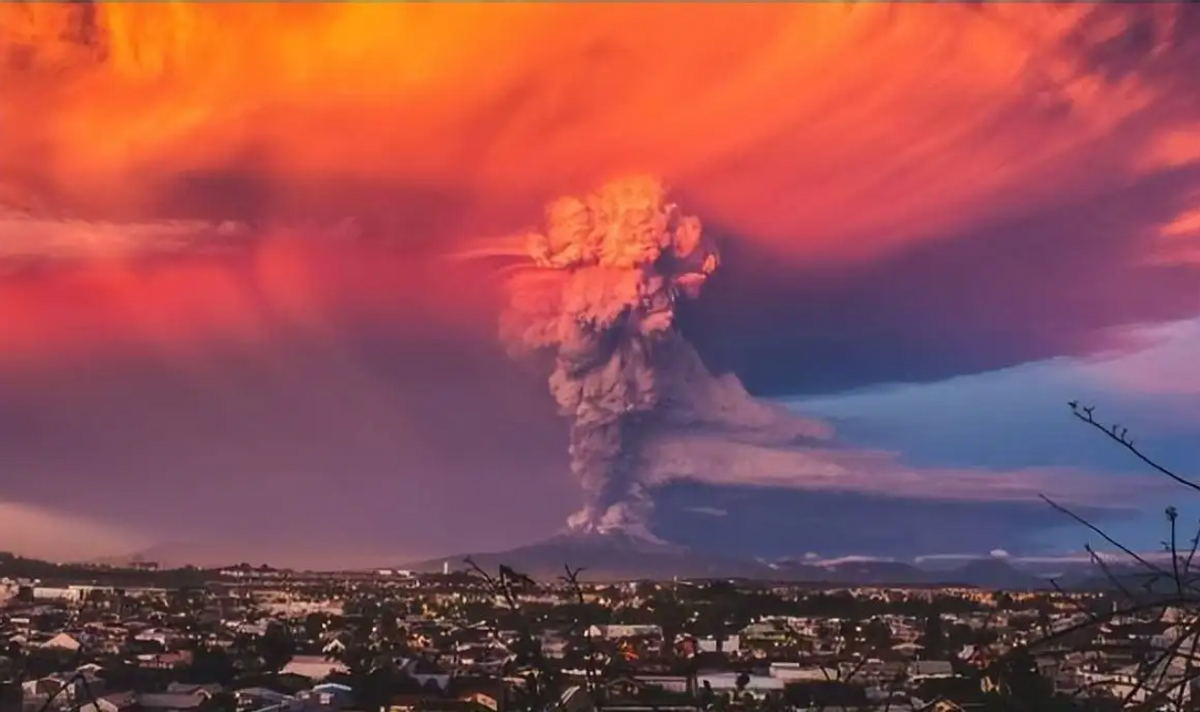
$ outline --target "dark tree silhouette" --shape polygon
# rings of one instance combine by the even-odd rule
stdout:
[[[558,672],[544,657],[540,641],[533,634],[531,622],[524,613],[519,601],[520,594],[537,586],[531,578],[506,566],[500,566],[496,575],[489,574],[468,557],[465,561],[469,569],[491,595],[502,602],[516,627],[517,639],[511,647],[515,656],[513,673],[522,679],[524,684],[509,705],[511,709],[541,712],[553,703],[562,690]],[[499,619],[493,622],[493,633],[499,633]]]
[[[181,681],[194,684],[208,684],[215,683],[224,686],[230,685],[237,675],[237,668],[231,656],[225,650],[213,648],[206,645],[198,645],[192,649],[192,663],[181,671],[180,676]]]
[[[919,642],[923,647],[923,656],[932,659],[940,659],[945,653],[945,638],[940,613],[932,609],[926,616],[924,630]]]

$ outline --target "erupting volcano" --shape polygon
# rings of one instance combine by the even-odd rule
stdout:
[[[570,420],[570,467],[581,482],[586,498],[584,508],[568,520],[573,531],[598,532],[621,529],[649,535],[643,526],[651,503],[637,477],[638,431],[661,404],[680,336],[674,325],[676,298],[695,295],[719,262],[715,248],[704,240],[698,218],[684,215],[668,200],[662,184],[651,178],[616,181],[583,198],[565,197],[547,207],[545,231],[529,235],[525,243],[541,289],[529,290],[530,280],[517,278],[510,284],[512,297],[501,325],[502,338],[517,351],[549,349],[556,359],[548,385],[562,415]]]
[[[717,379],[709,373],[676,325],[676,308],[682,299],[695,298],[720,263],[715,243],[704,235],[700,221],[671,202],[661,181],[650,177],[631,177],[608,183],[587,196],[559,198],[546,208],[544,229],[525,236],[518,245],[498,251],[520,260],[507,271],[508,304],[501,318],[500,336],[515,359],[550,354],[554,361],[548,385],[561,413],[570,423],[570,470],[579,478],[585,497],[583,508],[568,518],[568,531],[581,534],[623,534],[662,544],[648,524],[654,507],[650,491],[663,467],[654,447],[681,424],[692,427],[732,422],[754,429],[779,419],[775,408],[754,402],[732,375]],[[781,418],[802,424],[797,435],[821,436],[798,419]],[[471,255],[496,255],[495,248]]]
[[[1113,461],[1072,462],[1043,447],[1045,396],[1113,398],[1105,413],[1142,407],[1171,426],[1190,410],[1200,277],[1200,86],[1186,67],[1200,64],[1200,6],[1108,3],[546,3],[50,2],[0,2],[0,463],[0,534],[55,558],[148,551],[224,564],[224,556],[304,568],[376,563],[535,542],[490,561],[557,577],[564,562],[598,571],[693,574],[741,570],[742,559],[897,557],[1003,549],[1020,556],[1067,543],[1045,496],[1094,521],[1129,516],[1160,493]]]

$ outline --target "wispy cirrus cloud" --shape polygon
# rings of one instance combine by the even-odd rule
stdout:
[[[1041,503],[1043,496],[1062,503],[1117,510],[1137,508],[1140,501],[1170,489],[1170,483],[1151,476],[1142,477],[1092,473],[1080,468],[1056,467],[1029,467],[1007,470],[982,467],[925,467],[906,464],[899,453],[866,449],[843,443],[841,448],[796,446],[783,443],[746,443],[707,434],[655,440],[644,457],[653,469],[652,482],[660,486],[679,479],[715,485],[753,486],[824,492],[840,492],[903,498],[949,501],[1009,502]]]
[[[95,261],[108,262],[166,255],[179,255],[248,246],[250,238],[247,226],[233,222],[212,223],[195,221],[114,222],[38,217],[20,212],[0,210],[0,270],[12,269],[23,263],[74,263]]]
[[[30,61],[5,77],[10,87],[0,108],[12,118],[0,148],[26,182],[63,201],[140,212],[377,213],[390,192],[396,212],[425,188],[418,211],[441,218],[424,227],[442,233],[463,214],[492,231],[513,227],[514,206],[537,206],[547,197],[629,170],[652,170],[676,185],[700,213],[787,257],[861,257],[944,236],[997,217],[1098,194],[1191,159],[1183,136],[1196,123],[1180,93],[1179,63],[1192,49],[1180,28],[1195,18],[1185,8],[912,6],[897,12],[882,6],[544,6],[480,5],[418,9],[404,5],[220,6],[199,4],[167,11],[155,6],[99,6],[92,21],[93,45],[72,46],[73,8],[31,13],[21,5],[3,9],[4,26],[13,27]],[[654,47],[663,27],[688,41]],[[69,77],[62,91],[44,92],[47,75]],[[404,27],[405,41],[378,29]],[[802,43],[819,26],[826,40]],[[468,32],[472,42],[447,42]]]
[[[1079,365],[1080,374],[1094,383],[1125,391],[1135,396],[1183,396],[1192,397],[1200,395],[1200,320],[1187,320],[1129,330],[1131,347],[1117,353],[1100,355]]]

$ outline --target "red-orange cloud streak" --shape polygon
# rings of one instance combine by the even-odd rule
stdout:
[[[124,218],[236,213],[287,223],[304,217],[371,213],[397,244],[427,247],[463,237],[505,233],[531,221],[544,200],[632,169],[660,174],[701,217],[794,260],[864,258],[984,220],[1112,188],[1154,171],[1195,161],[1195,120],[1158,74],[1108,72],[1089,51],[1145,18],[1165,43],[1180,10],[1168,6],[1136,10],[1084,6],[537,4],[239,4],[175,3],[82,5],[0,4],[0,47],[8,58],[0,77],[0,201]],[[72,348],[70,341],[140,333],[157,342],[224,331],[241,338],[261,327],[262,314],[281,310],[310,321],[337,299],[367,300],[430,320],[455,318],[464,286],[400,253],[385,259],[370,251],[312,249],[290,243],[260,249],[249,268],[186,260],[149,270],[93,257],[93,271],[0,285],[0,347],[9,352]]]
[[[8,69],[2,109],[8,127],[0,145],[5,163],[92,204],[101,196],[113,206],[157,208],[168,183],[189,172],[243,170],[269,175],[281,188],[280,204],[298,207],[287,189],[346,180],[441,187],[473,196],[475,209],[496,216],[515,200],[537,202],[631,169],[660,173],[709,217],[794,253],[860,253],[925,235],[986,213],[1098,187],[1179,158],[1161,154],[1148,165],[1146,145],[1163,132],[1185,130],[1184,117],[1159,111],[1152,128],[1134,121],[1159,104],[1164,89],[1133,74],[1114,80],[1092,65],[1084,49],[1124,27],[1084,22],[1088,7],[839,5],[315,4],[114,3],[95,6],[95,52],[62,44],[63,8],[16,4],[2,8],[5,22],[31,36],[19,70]],[[1163,8],[1158,23],[1169,27],[1173,9]]]
[[[406,260],[403,253],[383,248],[354,249],[300,238],[269,238],[239,254],[173,257],[150,263],[118,259],[92,261],[0,280],[0,358],[5,364],[48,365],[112,347],[156,348],[183,357],[210,343],[231,342],[252,348],[271,338],[280,329],[295,329],[311,337],[339,328],[340,321],[360,315],[387,315],[391,330],[417,338],[468,333],[473,337],[491,331],[486,280],[464,268],[429,270],[426,265]]]

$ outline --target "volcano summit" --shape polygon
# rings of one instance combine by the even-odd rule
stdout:
[[[504,255],[518,260],[507,271],[508,306],[501,319],[500,335],[513,357],[553,356],[549,387],[562,415],[570,421],[570,469],[579,479],[586,497],[582,509],[568,518],[569,531],[578,534],[618,533],[632,541],[664,545],[647,524],[654,509],[650,488],[671,480],[695,475],[695,461],[686,444],[698,436],[736,433],[746,443],[828,437],[824,428],[772,406],[754,402],[734,376],[714,377],[676,326],[676,307],[683,299],[694,298],[721,263],[715,244],[704,235],[699,218],[681,213],[658,179],[637,177],[611,182],[586,197],[564,197],[547,206],[544,227],[504,248],[479,251],[472,256]]]

